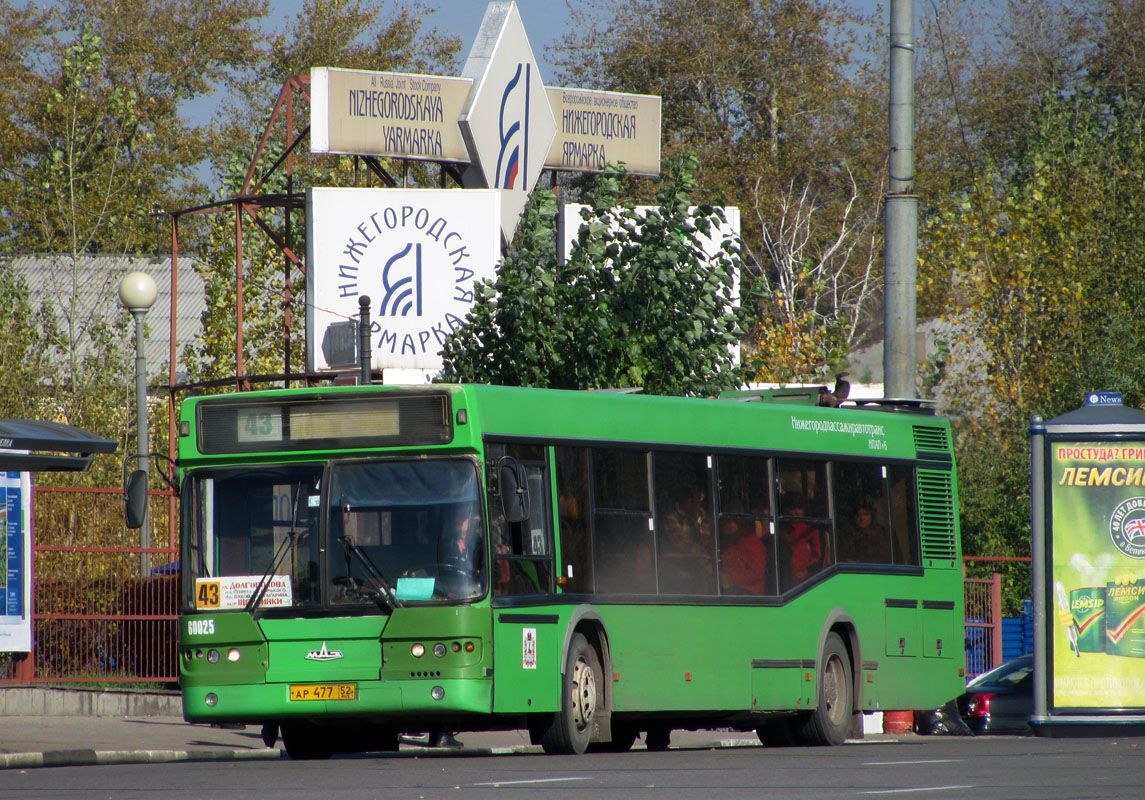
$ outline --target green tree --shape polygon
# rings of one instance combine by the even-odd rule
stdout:
[[[1087,390],[1103,388],[1122,390],[1132,405],[1145,401],[1145,366],[1137,307],[1145,289],[1145,248],[1139,234],[1145,202],[1145,151],[1141,144],[1143,99],[1108,98],[1099,88],[1078,83],[1075,91],[1045,94],[1022,154],[1007,173],[980,182],[959,205],[929,219],[922,233],[924,274],[936,281],[949,269],[956,278],[950,317],[958,324],[944,392],[955,418],[962,482],[962,520],[966,552],[981,555],[1028,555],[1030,524],[1028,422],[1034,413],[1051,418],[1079,406]]]
[[[0,418],[41,418],[47,410],[47,398],[43,388],[50,374],[47,347],[48,334],[54,324],[53,318],[39,315],[33,305],[26,285],[8,264],[0,262],[0,372],[4,377],[5,385],[13,388],[0,393]]]
[[[693,204],[695,159],[678,163],[661,181],[655,207],[643,214],[630,203],[617,205],[624,190],[623,171],[606,170],[590,194],[580,229],[566,263],[558,263],[555,245],[556,206],[551,193],[538,189],[529,203],[510,252],[499,267],[495,280],[482,283],[473,310],[444,343],[445,380],[574,389],[640,387],[653,394],[711,394],[740,383],[742,377],[734,356],[747,316],[731,293],[739,248],[728,242],[714,259],[706,258],[702,241],[721,217],[717,207]]]
[[[6,260],[0,258],[0,372],[4,377],[5,390],[0,393],[0,418],[43,419],[67,423],[116,440],[126,447],[133,434],[134,416],[129,412],[133,387],[129,345],[131,340],[125,313],[89,325],[82,346],[73,353],[56,309],[49,300],[42,299],[38,307],[21,277]],[[120,454],[98,456],[90,472],[79,477],[73,474],[45,474],[36,478],[38,482],[110,486],[120,481]],[[61,362],[74,364],[68,383],[61,382]]]
[[[869,51],[859,37],[863,25],[874,27],[877,21],[859,17],[839,1],[715,0],[702,8],[683,0],[623,0],[585,3],[558,50],[562,84],[661,96],[664,152],[668,159],[692,151],[700,158],[699,184],[744,210],[743,261],[764,286],[751,335],[750,358],[761,379],[788,380],[812,378],[840,364],[847,350],[880,327],[881,198],[885,181],[885,80],[862,56]]]

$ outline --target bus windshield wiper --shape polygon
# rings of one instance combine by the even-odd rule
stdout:
[[[391,611],[404,605],[397,597],[396,592],[386,578],[361,547],[355,543],[350,534],[341,535],[338,540],[348,554],[353,554],[362,564],[377,587],[377,591],[370,593],[371,598],[381,609]]]
[[[308,535],[308,531],[298,528],[299,512],[298,502],[301,491],[301,485],[296,483],[292,500],[292,523],[274,555],[267,571],[260,579],[244,608],[245,612],[252,613],[260,605],[271,579],[275,575],[287,552],[293,552],[296,543],[300,543]]]
[[[307,535],[307,531],[292,526],[287,532],[274,556],[268,569],[262,576],[244,607],[244,611],[249,613],[260,604],[270,583],[271,578],[275,575],[284,558],[286,553],[292,551],[296,542],[301,542]]]

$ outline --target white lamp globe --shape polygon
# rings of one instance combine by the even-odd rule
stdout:
[[[138,271],[128,273],[121,279],[118,289],[119,298],[124,307],[130,310],[145,310],[151,307],[157,298],[158,291],[155,280],[147,273]]]

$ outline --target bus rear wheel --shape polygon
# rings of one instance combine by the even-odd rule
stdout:
[[[601,668],[595,650],[581,633],[576,633],[571,640],[562,681],[563,688],[561,709],[552,716],[547,729],[542,732],[539,743],[547,754],[583,754],[588,747],[596,714],[600,702]]]
[[[816,709],[808,714],[800,716],[795,724],[796,737],[802,745],[837,745],[843,743],[850,729],[853,706],[853,692],[852,671],[849,656],[841,638],[837,633],[830,632],[825,642],[820,666]]]

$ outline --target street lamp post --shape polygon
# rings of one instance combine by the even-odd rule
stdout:
[[[135,375],[136,391],[136,413],[138,470],[149,473],[149,452],[147,406],[147,382],[146,359],[144,349],[144,317],[157,298],[158,291],[154,279],[145,272],[126,273],[119,283],[118,292],[121,303],[132,315],[134,319],[136,346]],[[145,514],[142,529],[142,546],[146,551],[151,545],[149,510]],[[149,573],[150,553],[143,552],[142,568],[144,577]]]

